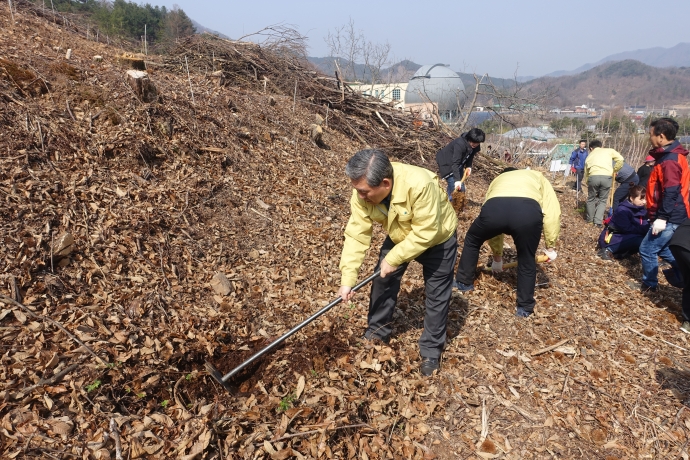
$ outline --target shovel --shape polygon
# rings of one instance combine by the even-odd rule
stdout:
[[[456,182],[455,190],[452,193],[452,205],[457,214],[459,212],[463,212],[466,204],[466,197],[465,193],[459,190],[458,183],[461,186],[467,177],[467,169],[465,168],[463,176],[459,182]]]
[[[229,380],[245,368],[282,343],[287,339],[307,325],[321,316],[342,301],[342,297],[339,296],[330,303],[274,341],[256,353],[232,370],[223,376],[213,365],[208,362],[205,363],[206,370],[213,378],[227,390],[231,392],[235,389],[229,384]],[[380,269],[352,288],[353,293],[366,285],[380,275]]]

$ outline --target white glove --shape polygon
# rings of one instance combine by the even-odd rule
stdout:
[[[467,167],[466,169],[465,167],[465,173],[464,173],[466,177],[468,177],[470,176],[472,172],[472,168],[471,167]]]
[[[456,191],[461,191],[462,186],[462,182],[458,182],[460,181],[456,182],[455,182],[454,186]]]
[[[502,257],[499,261],[493,260],[491,266],[492,271],[495,273],[502,272],[503,270],[503,264]]]
[[[665,230],[667,222],[661,219],[657,219],[653,222],[652,227],[652,235],[656,235],[659,234]]]
[[[557,252],[552,248],[550,249],[545,249],[543,252],[546,254],[550,261],[552,261],[556,259],[557,257]]]

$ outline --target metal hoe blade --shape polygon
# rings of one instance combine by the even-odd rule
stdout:
[[[271,350],[275,348],[304,327],[318,318],[342,301],[340,296],[330,303],[296,326],[279,338],[253,355],[228,373],[223,375],[214,367],[210,363],[206,362],[206,369],[211,376],[227,390],[233,392],[233,387],[228,383],[230,379],[248,366],[256,361]],[[351,289],[357,291],[369,283],[381,274],[379,269],[377,271]]]

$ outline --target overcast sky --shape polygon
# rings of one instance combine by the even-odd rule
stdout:
[[[539,76],[558,70],[571,70],[616,53],[659,46],[667,48],[690,40],[690,0],[666,0],[661,3],[624,0],[496,0],[488,2],[448,0],[425,1],[391,0],[351,0],[344,2],[321,0],[177,0],[171,1],[149,0],[150,4],[171,7],[176,3],[193,19],[206,27],[236,38],[276,23],[292,25],[308,38],[309,56],[325,57],[330,53],[324,39],[329,31],[348,23],[351,18],[368,40],[377,43],[389,42],[396,60],[409,59],[419,64],[446,63],[455,71],[485,73],[498,77],[527,76]]]

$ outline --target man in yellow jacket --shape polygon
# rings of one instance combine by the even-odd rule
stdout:
[[[368,314],[368,327],[364,335],[365,339],[389,341],[392,330],[391,324],[402,277],[410,261],[415,260],[422,265],[426,292],[424,328],[419,343],[422,362],[420,369],[423,375],[430,375],[439,368],[439,359],[446,342],[446,325],[453,280],[453,272],[457,254],[457,217],[436,175],[428,170],[415,166],[391,162],[382,150],[368,149],[357,152],[347,163],[346,172],[354,189],[350,202],[351,214],[345,230],[345,239],[340,263],[341,285],[338,294],[347,302],[353,297],[352,287],[356,284],[358,273],[371,242],[373,223],[378,222],[389,233],[381,247],[377,269],[381,270],[380,276],[373,281]]]
[[[588,196],[586,206],[586,221],[595,225],[602,228],[602,223],[608,198],[612,184],[614,173],[620,170],[624,163],[624,159],[620,153],[613,149],[607,148],[603,148],[601,140],[594,140],[589,143],[590,152],[585,162],[585,169],[583,182],[587,184],[588,192]]]
[[[526,317],[532,314],[535,304],[534,293],[536,278],[536,262],[535,258],[543,229],[546,253],[550,260],[554,260],[557,254],[554,248],[560,231],[560,205],[551,185],[541,172],[529,170],[518,170],[512,167],[506,169],[492,181],[486,194],[485,201],[478,217],[472,224],[466,235],[456,278],[455,287],[464,292],[474,290],[473,281],[481,246],[487,239],[493,254],[492,270],[499,273],[502,269],[503,239],[505,234],[511,235],[515,243],[518,257],[517,278],[517,316]]]

